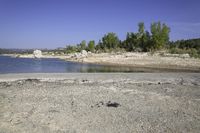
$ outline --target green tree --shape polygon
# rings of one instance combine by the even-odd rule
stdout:
[[[151,24],[151,28],[152,40],[151,39],[152,43],[151,49],[158,50],[164,47],[164,45],[166,45],[167,44],[169,40],[169,36],[170,28],[165,24],[161,24],[161,22],[155,22]]]
[[[80,48],[81,50],[85,50],[86,48],[86,41],[84,39],[80,44]]]
[[[148,34],[147,36],[148,32],[147,30],[145,33],[145,27],[144,22],[140,22],[138,25],[138,29],[137,38],[139,48],[143,51],[146,51],[148,49],[146,48],[148,41]]]
[[[110,49],[113,48],[114,49],[120,46],[119,45],[120,42],[117,35],[114,33],[109,33],[105,35],[104,36],[102,39],[103,46],[104,50],[106,48]]]
[[[95,47],[95,49],[97,52],[101,52],[104,48],[103,49],[103,44],[101,40],[100,39]]]
[[[144,22],[140,22],[139,24],[138,22],[138,31],[139,35],[141,35],[142,36],[145,32],[145,27]]]
[[[141,46],[140,44],[142,51],[147,52],[147,51],[151,51],[152,45],[151,40],[151,36],[149,32],[147,30],[143,36],[142,35],[141,42]]]
[[[68,45],[67,47],[66,45],[66,49],[65,53],[68,53],[66,54],[77,52],[77,47],[75,46]]]
[[[95,41],[93,40],[91,41],[89,41],[88,46],[88,50],[92,52],[94,52],[95,48]]]
[[[126,50],[131,51],[147,51],[147,48],[145,48],[149,45],[150,35],[148,31],[145,32],[145,26],[143,22],[139,22],[141,23],[138,23],[138,33],[127,33],[126,39],[123,44],[123,46],[124,46]]]
[[[132,32],[128,32],[126,36],[126,39],[123,44],[124,48],[128,51],[136,51],[136,47],[137,49],[139,47],[138,38],[137,40],[138,36],[137,38],[138,35],[137,34]]]

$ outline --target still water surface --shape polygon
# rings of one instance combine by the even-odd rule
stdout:
[[[79,72],[138,72],[138,70],[136,71],[135,69],[126,67],[118,67],[101,65],[89,64],[76,63],[72,62],[68,62],[63,60],[50,58],[48,59],[39,59],[19,58],[14,58],[7,56],[0,56],[0,73],[60,73]]]

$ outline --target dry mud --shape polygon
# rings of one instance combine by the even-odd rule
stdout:
[[[10,74],[0,75],[0,133],[26,133],[30,132],[37,133],[50,132],[63,133],[103,133],[114,133],[153,132],[151,133],[160,132],[200,132],[200,74],[196,73],[152,73],[116,74],[76,74]]]

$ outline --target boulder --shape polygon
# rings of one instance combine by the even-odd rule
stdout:
[[[88,51],[88,54],[92,54],[92,52],[90,51]]]
[[[74,53],[74,56],[73,57],[77,59],[78,59],[82,56],[81,55],[80,53]]]
[[[88,54],[86,50],[82,50],[81,53],[82,57],[87,57]]]
[[[83,50],[79,53],[73,53],[75,54],[71,57],[78,59],[82,59],[88,56],[88,55],[87,51]]]
[[[42,51],[40,50],[34,50],[33,53],[34,58],[42,58]]]

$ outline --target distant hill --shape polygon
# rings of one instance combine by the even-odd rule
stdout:
[[[22,54],[29,53],[33,53],[33,49],[10,49],[0,48],[0,54]]]
[[[32,54],[35,49],[18,49],[14,48],[8,49],[4,48],[0,48],[0,54]],[[52,49],[39,49],[42,50],[44,52],[48,51],[52,51]]]

